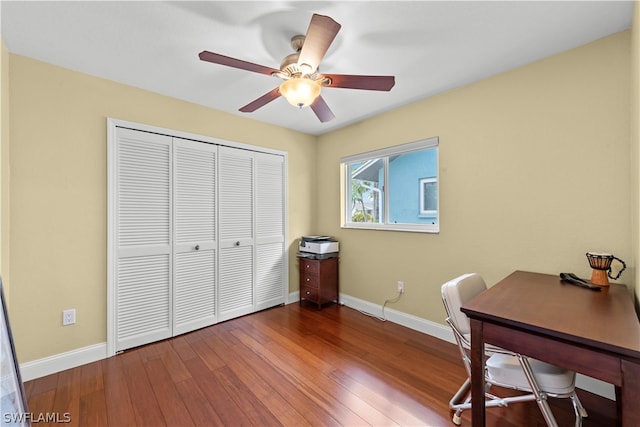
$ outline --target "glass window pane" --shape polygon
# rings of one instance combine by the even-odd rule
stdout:
[[[437,206],[437,182],[426,182],[424,185],[424,200],[423,211],[435,211]]]
[[[383,194],[384,172],[384,159],[373,159],[361,162],[356,162],[348,164],[348,174],[350,182],[350,222],[380,223],[384,222],[384,198]]]
[[[429,191],[429,196],[425,195],[425,188],[421,181],[426,177],[437,177],[437,147],[433,147],[422,150],[405,153],[389,157],[389,189],[388,193],[389,203],[389,222],[393,224],[437,224],[437,186]],[[423,207],[426,197],[430,200],[431,205],[427,213]]]
[[[431,178],[426,178],[421,180],[421,214],[424,215],[435,214],[437,210],[437,179],[433,177]]]

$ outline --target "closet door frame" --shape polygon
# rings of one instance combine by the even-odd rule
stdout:
[[[283,216],[285,243],[288,242],[288,152],[231,141],[159,127],[107,117],[107,241],[107,353],[107,357],[115,355],[117,335],[116,324],[116,289],[117,259],[116,222],[117,216],[116,207],[117,175],[117,127],[126,128],[134,130],[159,134],[177,138],[258,152],[283,156],[283,170],[284,178],[282,191],[284,203]],[[283,304],[288,303],[289,285],[289,247],[285,244],[283,256]]]

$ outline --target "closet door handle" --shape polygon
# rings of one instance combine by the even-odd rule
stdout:
[[[197,251],[200,249],[200,245],[196,245],[195,248],[196,252]]]

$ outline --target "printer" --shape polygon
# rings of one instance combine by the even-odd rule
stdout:
[[[302,236],[302,237],[299,243],[299,251],[298,256],[301,257],[319,259],[337,257],[339,250],[339,242],[328,236]]]

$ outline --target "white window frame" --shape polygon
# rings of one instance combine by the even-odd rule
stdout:
[[[431,233],[439,233],[440,229],[439,197],[440,193],[440,187],[438,183],[437,205],[439,210],[435,213],[438,221],[434,224],[389,223],[389,196],[386,190],[389,186],[388,170],[389,166],[389,157],[416,151],[439,147],[439,137],[433,137],[421,140],[358,154],[346,156],[340,159],[343,179],[341,195],[342,199],[341,228],[358,229],[401,231]],[[377,223],[355,222],[350,221],[351,217],[351,183],[349,171],[349,164],[360,161],[365,161],[374,159],[383,159],[384,166],[383,181],[384,212],[383,216],[384,222]],[[434,178],[439,184],[439,149],[436,158],[436,166],[437,174]]]

